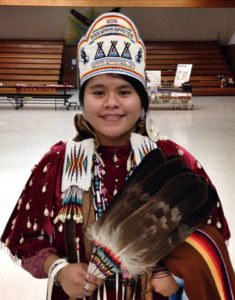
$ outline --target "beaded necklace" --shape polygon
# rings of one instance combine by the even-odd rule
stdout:
[[[91,187],[92,189],[92,197],[94,205],[96,219],[97,219],[103,214],[106,209],[108,205],[107,193],[107,189],[104,184],[105,166],[105,165],[101,157],[101,155],[96,152],[93,157],[93,175]],[[133,157],[133,151],[131,150],[126,162],[127,167],[125,179],[126,181],[132,173],[135,166],[134,160]],[[116,155],[116,153],[114,153],[113,158],[113,163],[117,163],[118,159]],[[118,192],[116,185],[113,191],[112,194],[113,197]]]
[[[106,188],[104,183],[105,169],[105,164],[102,158],[102,154],[96,152],[93,156],[93,174],[91,186],[92,194],[92,199],[94,204],[95,214],[97,220],[105,211],[109,205],[109,201],[107,197],[108,192],[110,192],[111,202],[112,199],[118,191],[118,189],[115,184],[113,191],[108,191],[108,188]],[[136,287],[136,280],[125,272],[120,273],[122,274],[118,274],[106,278],[104,288],[110,288],[116,289],[116,293],[119,293],[119,286],[122,287],[122,295],[124,295],[125,288],[130,287]],[[126,163],[126,167],[125,182],[129,178],[133,171],[135,167],[135,163],[133,157],[133,152],[131,149],[129,155],[126,160],[121,163]],[[118,166],[119,159],[114,150],[112,161],[113,160],[114,165]],[[114,181],[119,180],[118,178]]]

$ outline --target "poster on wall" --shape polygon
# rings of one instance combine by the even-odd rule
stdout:
[[[146,71],[147,81],[147,87],[157,87],[161,86],[161,71],[157,70],[152,70],[154,71],[150,70],[152,71]]]
[[[182,83],[187,82],[189,81],[191,73],[192,68],[192,64],[178,64],[177,67],[176,73],[174,81],[174,86],[178,87],[182,85]]]

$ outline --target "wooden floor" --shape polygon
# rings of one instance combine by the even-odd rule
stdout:
[[[230,227],[232,235],[228,248],[235,268],[235,224],[234,219],[235,203],[234,199],[235,191],[235,175],[233,167],[235,163],[235,143],[234,134],[235,120],[234,116],[235,106],[235,97],[226,97],[194,97],[193,101],[194,105],[194,110],[173,110],[151,111],[151,116],[155,122],[162,136],[167,136],[188,149],[202,164],[216,187],[222,202]],[[8,105],[5,109],[0,105],[0,147],[1,151],[0,162],[0,180],[1,184],[0,195],[0,233],[1,233],[34,165],[51,146],[58,141],[73,137],[75,133],[73,122],[73,117],[76,112],[72,110],[68,111],[61,109],[56,111],[52,108],[46,107],[37,108],[28,106],[19,112],[14,110]],[[5,251],[0,250],[0,300],[39,300],[46,299],[46,280],[34,278],[20,267],[13,263]]]

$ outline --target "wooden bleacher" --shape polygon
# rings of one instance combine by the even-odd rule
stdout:
[[[20,83],[25,84],[58,84],[62,60],[63,48],[63,42],[53,41],[54,42],[44,41],[26,41],[4,40],[0,40],[0,82],[6,85],[12,85]]]
[[[49,41],[15,40],[0,40],[0,97],[5,97],[9,100],[13,99],[14,101],[19,100],[19,90],[21,98],[42,101],[49,104],[48,100],[56,101],[59,99],[62,101],[68,99],[71,95],[65,95],[58,86],[61,82],[61,76],[64,41]],[[24,86],[19,89],[19,85]]]
[[[225,87],[221,88],[221,84],[219,75],[223,75],[227,77],[233,77],[228,65],[217,43],[215,42],[145,42],[147,51],[146,70],[161,70],[162,78],[162,85],[172,85],[174,81],[177,65],[178,64],[193,64],[190,80],[193,88],[193,95],[207,95],[205,96],[214,95],[235,95],[235,87]]]

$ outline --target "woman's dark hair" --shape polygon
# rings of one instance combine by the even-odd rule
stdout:
[[[111,73],[109,73],[105,75],[107,75],[113,77],[120,78],[126,81],[133,86],[136,91],[138,94],[141,100],[141,104],[145,111],[146,113],[148,110],[149,104],[149,100],[147,92],[145,88],[140,81],[132,77],[126,75]],[[89,78],[80,88],[79,93],[79,97],[80,105],[84,106],[84,98],[85,88],[88,82],[89,82]]]

